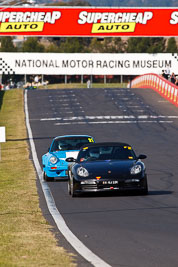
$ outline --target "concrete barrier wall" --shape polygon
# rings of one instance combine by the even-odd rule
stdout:
[[[149,88],[154,90],[160,94],[163,97],[169,101],[173,104],[178,107],[178,86],[175,85],[169,81],[162,77],[156,74],[150,73],[149,74],[145,74],[137,77],[133,80],[132,80],[130,84],[128,84],[128,87],[133,88]]]

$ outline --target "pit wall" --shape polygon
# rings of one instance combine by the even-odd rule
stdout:
[[[173,104],[178,107],[178,86],[176,86],[172,83],[164,78],[156,74],[151,73],[149,74],[145,74],[137,77],[133,80],[132,80],[130,84],[128,84],[128,87],[133,88],[147,88],[155,90],[158,93],[163,97],[169,101]]]

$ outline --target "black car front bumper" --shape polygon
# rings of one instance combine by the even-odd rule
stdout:
[[[92,180],[78,181],[75,180],[74,183],[74,189],[76,193],[82,193],[97,192],[116,191],[131,191],[129,190],[138,191],[142,191],[146,189],[147,189],[147,180],[146,175],[145,177],[141,179],[133,178],[126,179],[121,181],[119,180],[102,180],[96,181]]]

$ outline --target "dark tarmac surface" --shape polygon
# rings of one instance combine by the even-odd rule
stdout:
[[[96,141],[119,141],[129,143],[137,154],[146,154],[148,158],[144,161],[147,168],[149,195],[144,196],[117,194],[91,195],[72,199],[67,193],[67,181],[57,181],[49,183],[56,205],[72,232],[90,249],[98,256],[112,266],[145,267],[178,267],[178,261],[178,133],[178,109],[152,90],[146,89],[123,89],[76,89],[44,90],[28,91],[28,103],[31,127],[40,164],[42,154],[46,153],[54,136],[73,134],[88,134],[93,136]],[[40,201],[43,212],[50,223],[54,225],[46,207],[38,182]],[[75,252],[55,228],[54,230],[60,242],[69,252]],[[77,256],[78,266],[90,266],[85,260]]]

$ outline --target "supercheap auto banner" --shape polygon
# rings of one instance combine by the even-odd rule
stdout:
[[[178,36],[178,8],[109,8],[105,7],[101,8],[91,7],[46,7],[0,7],[0,35],[8,35],[15,36],[13,35],[48,36],[126,36]]]

